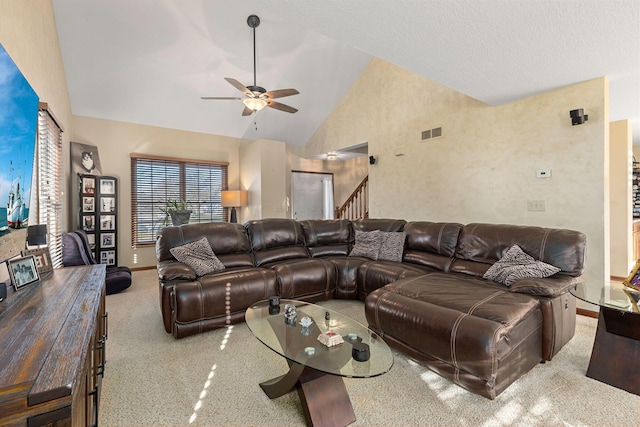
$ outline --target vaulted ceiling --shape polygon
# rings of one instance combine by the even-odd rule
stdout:
[[[251,139],[271,139],[304,146],[375,55],[380,58],[490,104],[496,105],[605,75],[610,82],[610,121],[629,119],[633,122],[634,142],[640,145],[640,3],[636,0],[535,0],[531,1],[493,0],[350,0],[334,1],[241,0],[53,0],[57,26],[73,113],[77,115]],[[244,95],[223,79],[230,76],[246,85],[253,84],[253,36],[246,17],[256,13],[262,22],[256,30],[257,84],[269,90],[296,88],[301,94],[278,100],[299,110],[295,115],[268,108],[248,117],[242,117],[243,104],[238,100],[204,101],[201,96],[235,97]]]

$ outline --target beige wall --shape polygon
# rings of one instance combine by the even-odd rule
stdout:
[[[446,87],[381,60],[375,58],[306,146],[307,156],[351,146],[358,141],[368,141],[369,153],[378,156],[378,164],[369,167],[371,217],[399,217],[411,220],[511,223],[576,229],[587,234],[588,252],[585,279],[596,286],[609,276],[609,192],[606,180],[609,166],[608,81],[600,78],[495,107],[487,105]],[[582,126],[571,126],[569,110],[583,107],[590,120]],[[443,126],[443,138],[421,142],[421,130]],[[527,200],[543,200],[547,206],[544,212],[527,211]],[[537,169],[552,169],[551,179],[536,179]],[[395,156],[397,148],[404,152],[403,156]]]
[[[610,191],[611,219],[610,223],[611,243],[611,252],[610,263],[612,276],[621,277],[626,277],[629,273],[634,264],[633,256],[632,223],[631,179],[633,154],[632,147],[632,126],[628,120],[624,120],[610,123],[610,145],[611,149],[609,183]]]
[[[97,146],[103,175],[115,176],[119,180],[118,237],[118,264],[133,267],[152,266],[156,264],[155,251],[154,247],[131,248],[131,229],[126,225],[131,223],[131,190],[130,153],[137,153],[191,159],[221,161],[228,162],[229,188],[234,189],[240,188],[239,177],[239,149],[244,140],[235,138],[204,134],[157,127],[77,116],[73,116],[73,126],[72,141]]]
[[[293,147],[289,146],[288,157],[288,171],[314,172],[329,173],[333,174],[334,196],[334,203],[336,207],[341,206],[361,182],[368,175],[368,156],[363,156],[350,159],[335,161],[331,161],[305,158],[302,150],[298,147]],[[291,195],[291,174],[289,173],[287,177],[287,194]]]
[[[36,93],[40,101],[48,104],[48,108],[63,129],[63,153],[69,153],[69,141],[72,130],[71,115],[71,110],[64,69],[59,45],[52,4],[50,0],[27,1],[0,0],[0,42]],[[68,188],[70,156],[63,156],[63,183],[62,188]],[[63,206],[67,206],[69,198],[66,192],[62,195]],[[63,229],[67,229],[68,225],[63,222]]]
[[[287,218],[286,203],[286,144],[278,141],[264,140],[257,140],[243,145],[240,151],[240,166],[241,188],[248,190],[248,207],[241,209],[239,213],[238,222],[245,222],[256,219],[265,218]]]

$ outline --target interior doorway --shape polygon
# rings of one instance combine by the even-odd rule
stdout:
[[[292,208],[291,210],[292,218],[297,220],[316,219],[333,219],[334,213],[334,205],[333,174],[329,173],[303,172],[301,171],[292,171],[291,188],[292,186]]]

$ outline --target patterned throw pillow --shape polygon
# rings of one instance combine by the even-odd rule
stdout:
[[[536,260],[532,257],[524,252],[518,245],[513,245],[506,253],[485,272],[483,278],[497,282],[509,286],[518,280],[526,278],[541,278],[548,277],[560,271],[561,269],[549,264]]]
[[[382,232],[382,240],[378,256],[378,260],[385,260],[401,262],[403,254],[406,235],[405,232]]]
[[[179,261],[187,265],[192,268],[198,277],[213,272],[221,271],[225,269],[224,265],[214,254],[206,237],[204,237],[199,240],[180,246],[170,249],[171,254]]]
[[[380,230],[376,230],[367,232],[356,230],[355,233],[355,244],[348,256],[359,256],[368,258],[373,260],[377,260],[382,241],[382,233]]]

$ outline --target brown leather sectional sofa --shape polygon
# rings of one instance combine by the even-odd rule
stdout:
[[[575,330],[575,300],[567,291],[582,275],[586,244],[585,235],[576,231],[517,225],[440,223],[386,219],[296,221],[288,219],[263,219],[241,224],[219,223],[192,224],[165,228],[158,237],[156,248],[160,286],[160,304],[166,331],[180,338],[242,321],[247,307],[270,296],[311,301],[341,298],[362,299],[369,327],[389,343],[448,379],[473,392],[492,399],[541,361],[550,360],[573,337]],[[557,266],[562,271],[550,277],[518,280],[509,287],[482,278],[483,274],[515,243],[535,259]],[[404,231],[406,238],[401,262],[376,260],[348,256],[354,244],[356,230]],[[215,254],[225,266],[225,270],[197,277],[191,268],[175,260],[169,249],[200,239],[205,236]]]

